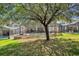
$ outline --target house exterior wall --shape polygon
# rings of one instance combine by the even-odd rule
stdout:
[[[68,25],[62,26],[63,30],[63,32],[79,32],[79,22],[73,24],[72,23]]]
[[[55,32],[77,32],[78,34],[79,30],[79,22],[75,22],[77,23],[71,23],[67,25],[64,25],[64,26],[60,24],[52,24],[52,26],[49,26],[49,31],[54,33]]]

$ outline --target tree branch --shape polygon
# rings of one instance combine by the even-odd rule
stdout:
[[[47,8],[45,12],[44,19],[43,19],[45,24],[47,18],[46,15],[47,17],[48,7],[49,9],[48,5],[48,3],[46,6]]]
[[[40,4],[39,5],[39,6],[42,12],[44,13],[44,11]]]
[[[33,13],[40,18],[41,22],[42,20],[42,18],[39,14],[32,10],[27,9],[22,3],[22,6],[24,9]]]
[[[47,22],[46,25],[47,25],[51,22],[55,15],[59,10],[58,8],[54,13],[53,12],[50,18]]]

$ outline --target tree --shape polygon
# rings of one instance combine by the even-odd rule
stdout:
[[[47,40],[51,39],[49,37],[49,27],[48,29],[49,24],[53,21],[57,21],[58,19],[61,20],[61,19],[64,20],[62,19],[67,20],[69,21],[71,17],[71,14],[69,12],[70,8],[73,8],[75,6],[72,4],[57,4],[59,3],[55,4],[57,3],[52,4],[48,4],[47,3],[43,4],[14,4],[13,8],[11,9],[13,10],[9,10],[11,11],[7,13],[7,14],[12,17],[9,18],[20,19],[21,19],[22,22],[22,19],[27,20],[33,20],[37,22],[38,20],[40,24],[41,23],[44,27],[46,35],[46,40]]]
[[[49,28],[48,27],[51,22],[55,20],[62,19],[69,20],[70,18],[67,14],[69,9],[73,7],[73,5],[71,4],[22,4],[22,6],[25,10],[27,14],[27,11],[29,13],[28,16],[29,14],[28,18],[33,20],[38,21],[44,26],[46,35],[46,40],[47,40],[51,39],[49,37]],[[71,5],[71,6],[70,7],[70,5]]]

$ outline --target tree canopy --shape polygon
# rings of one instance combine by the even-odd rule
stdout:
[[[22,25],[27,25],[25,24],[34,20],[36,23],[39,23],[43,25],[45,29],[46,35],[47,40],[49,40],[49,27],[48,29],[49,24],[53,21],[63,20],[64,21],[70,22],[72,17],[77,14],[76,13],[76,12],[73,11],[74,7],[77,11],[78,10],[77,5],[78,7],[78,4],[74,4],[62,3],[49,3],[51,4],[47,3],[42,3],[44,4],[37,3],[39,4],[35,3],[36,4],[30,3],[32,4],[28,3],[26,4],[25,3],[21,4],[0,4],[0,12],[1,10],[0,15],[0,17],[1,21],[0,19],[1,23],[0,21],[1,25],[3,23],[4,24],[6,20],[6,24],[10,22],[10,20],[13,21]],[[3,20],[5,21],[2,21]]]

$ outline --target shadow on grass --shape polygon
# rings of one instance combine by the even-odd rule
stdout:
[[[67,39],[53,39],[49,41],[48,42],[44,40],[37,40],[33,42],[26,42],[20,43],[10,44],[1,48],[0,49],[0,55],[3,56],[47,56],[45,55],[54,56],[68,56],[79,55],[79,42],[73,41],[71,39],[65,40]]]

